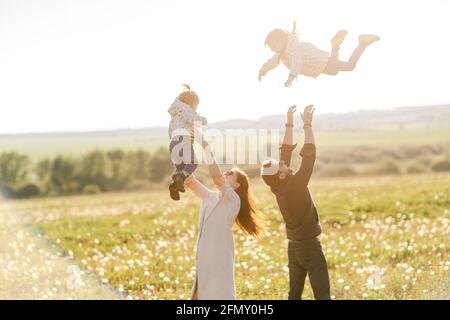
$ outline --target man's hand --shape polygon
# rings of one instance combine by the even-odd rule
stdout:
[[[262,77],[266,75],[266,74],[267,73],[262,70],[259,71],[258,80],[261,81],[262,79]]]
[[[313,114],[315,110],[314,106],[312,105],[310,105],[306,107],[305,106],[303,114],[302,112],[301,114],[301,118],[305,126],[306,125],[312,125],[313,118]]]
[[[296,112],[297,108],[297,107],[298,106],[294,105],[290,107],[289,108],[287,112],[287,124],[293,125],[294,119],[294,113]]]

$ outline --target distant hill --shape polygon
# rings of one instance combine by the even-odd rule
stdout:
[[[440,106],[418,107],[402,107],[391,110],[373,111],[360,111],[336,114],[325,114],[317,115],[314,120],[314,127],[316,131],[361,131],[409,129],[443,128],[450,127],[450,105],[442,105]],[[236,119],[212,124],[211,127],[222,129],[229,128],[266,128],[270,129],[282,126],[285,120],[285,115],[273,115],[263,117],[257,120],[246,120]]]
[[[410,107],[401,107],[390,110],[368,110],[344,113],[337,113],[319,114],[315,116],[314,123],[314,127],[317,132],[322,131],[363,131],[386,130],[440,128],[446,128],[450,127],[450,103],[449,105]],[[0,134],[0,139],[19,137],[61,138],[86,137],[99,138],[103,137],[128,136],[167,137],[167,127],[151,127],[153,128],[125,129],[83,132],[42,133],[36,134],[18,134],[14,135]],[[285,114],[265,116],[257,120],[239,119],[233,119],[209,124],[206,128],[214,128],[221,129],[236,128],[245,129],[249,128],[260,129],[276,129],[283,126],[285,119]]]
[[[375,111],[361,111],[338,114],[319,114],[315,116],[314,125],[317,139],[319,146],[333,146],[378,144],[437,143],[450,143],[450,105],[424,107],[404,107],[391,110]],[[0,135],[0,152],[13,151],[27,154],[36,159],[52,156],[57,154],[76,155],[96,149],[110,150],[115,148],[155,150],[161,146],[168,147],[167,127],[155,127],[153,128],[128,129],[88,132],[76,132]],[[226,129],[282,129],[285,121],[285,115],[264,116],[258,120],[236,119],[209,124],[207,128]],[[301,130],[299,124],[296,129]]]

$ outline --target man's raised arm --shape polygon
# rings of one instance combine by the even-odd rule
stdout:
[[[296,185],[300,188],[306,188],[308,184],[313,171],[316,155],[315,139],[312,127],[313,114],[315,109],[312,105],[308,105],[310,106],[305,107],[304,111],[301,115],[301,119],[302,118],[305,137],[304,144],[300,153],[302,160],[300,168],[295,174],[295,181]]]
[[[280,156],[280,161],[284,161],[284,163],[288,166],[290,166],[292,151],[295,149],[296,145],[293,145],[293,134],[294,118],[294,114],[296,110],[297,107],[294,105],[288,109],[287,116],[287,120],[285,126],[285,133],[282,145],[280,148],[281,155]]]

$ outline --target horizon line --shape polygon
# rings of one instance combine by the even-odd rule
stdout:
[[[162,130],[168,126],[162,126],[142,127],[119,127],[106,129],[95,129],[77,130],[61,131],[57,130],[53,131],[37,131],[8,133],[6,132],[0,132],[0,137],[16,136],[39,135],[62,134],[89,134],[96,133],[119,132],[128,131],[151,130]],[[351,111],[319,113],[315,117],[321,117],[327,115],[345,115],[362,112],[381,112],[392,111],[400,109],[416,108],[445,107],[450,106],[450,102],[446,103],[427,105],[408,105],[391,107],[380,109],[359,109]],[[230,118],[213,122],[209,124],[218,124],[231,121],[258,121],[264,118],[279,116],[284,116],[283,112],[278,114],[268,114],[254,119],[246,118]]]

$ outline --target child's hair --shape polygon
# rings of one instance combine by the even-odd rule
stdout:
[[[272,47],[273,44],[281,41],[287,36],[287,32],[281,29],[274,29],[266,36],[265,43],[263,43],[267,46]]]
[[[189,84],[183,84],[184,90],[183,92],[179,94],[178,99],[184,103],[188,104],[190,106],[194,109],[196,109],[200,101],[198,96],[196,92],[191,90],[191,88]]]
[[[265,40],[265,45],[270,47],[273,43],[278,42],[284,39],[289,33],[290,32],[280,29],[273,29],[267,36]],[[298,35],[298,33],[296,25],[296,21],[294,19],[293,23],[293,27],[291,33],[291,34],[296,35]]]

